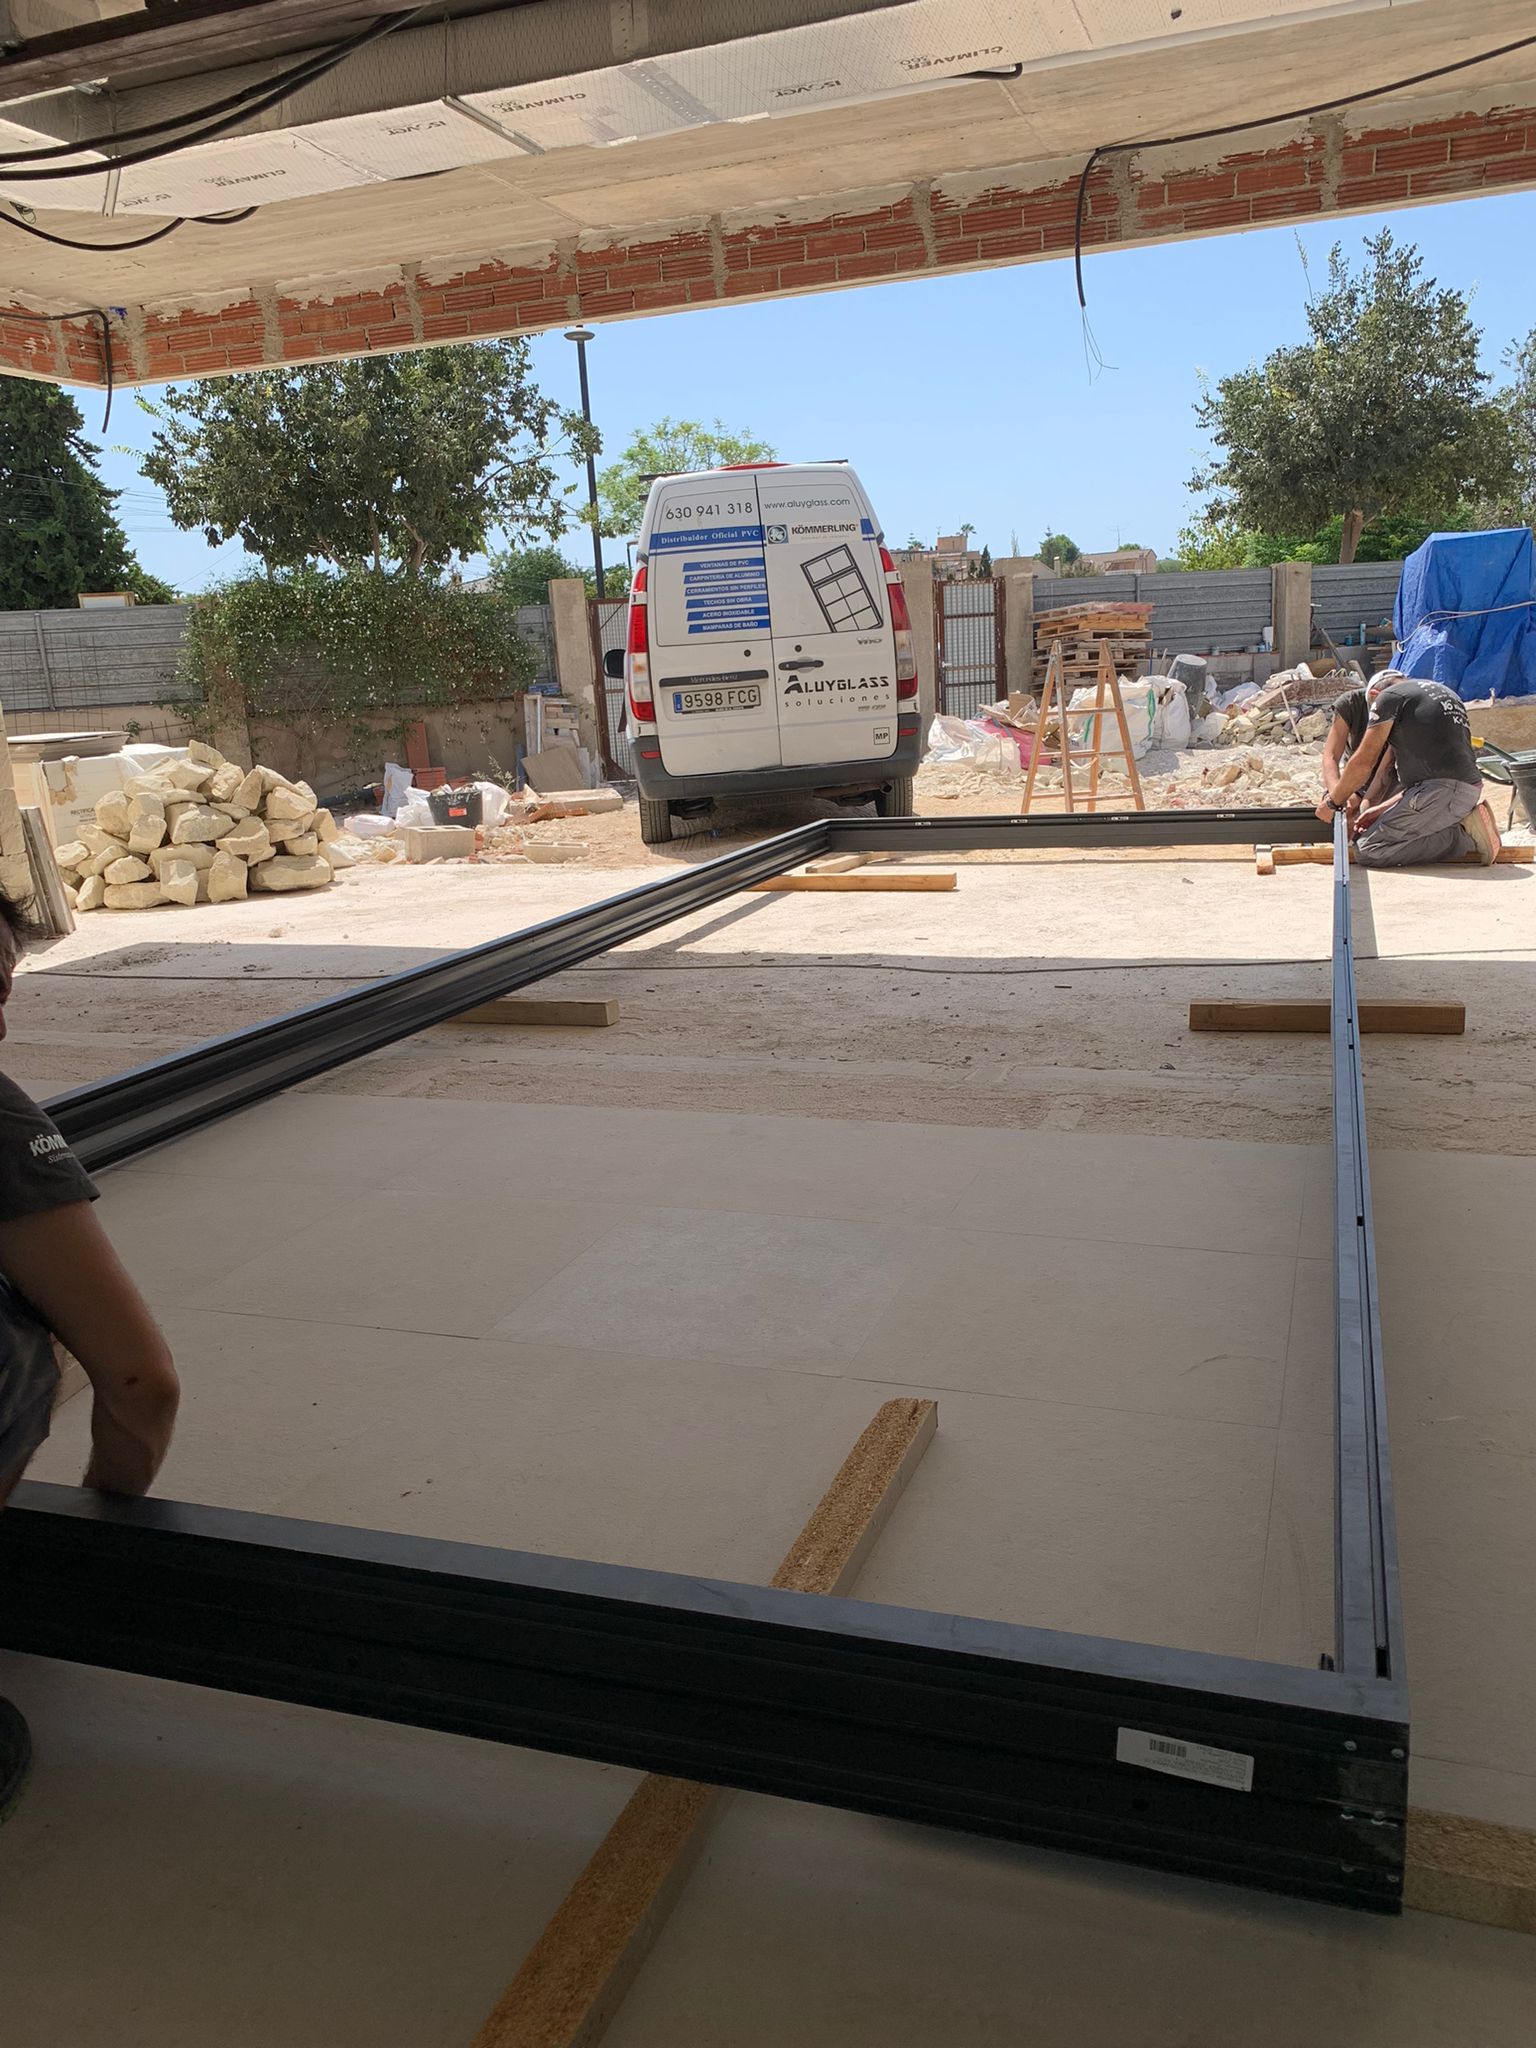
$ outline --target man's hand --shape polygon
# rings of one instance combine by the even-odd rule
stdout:
[[[1399,791],[1384,801],[1363,806],[1354,822],[1353,832],[1357,834],[1366,830],[1394,807],[1401,799],[1403,792]]]
[[[1331,800],[1325,796],[1315,807],[1315,815],[1323,822],[1331,825],[1335,816],[1335,808]]]

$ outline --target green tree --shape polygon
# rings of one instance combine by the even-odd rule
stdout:
[[[507,550],[491,555],[489,563],[490,578],[496,595],[512,606],[539,604],[547,601],[547,587],[550,580],[580,577],[583,572],[552,545]]]
[[[1536,520],[1536,329],[1521,342],[1509,346],[1503,360],[1513,373],[1510,383],[1499,390],[1495,398],[1506,418],[1511,444],[1510,474],[1505,489],[1478,504],[1479,524],[1533,524]]]
[[[550,580],[580,578],[585,584],[589,595],[597,594],[594,569],[579,567],[553,545],[493,552],[489,560],[489,574],[495,596],[514,606],[542,603],[547,601],[547,586]],[[619,598],[628,594],[630,573],[627,563],[605,563],[605,592],[608,598]]]
[[[1207,515],[1193,519],[1182,528],[1178,536],[1176,552],[1166,566],[1185,571],[1235,569],[1260,565],[1254,553],[1261,537],[1242,527],[1231,516]],[[1288,551],[1274,559],[1295,559]]]
[[[980,553],[977,574],[980,580],[990,580],[993,575],[993,562],[989,547],[984,543]]]
[[[140,568],[114,510],[120,493],[106,486],[95,471],[95,455],[83,434],[83,417],[73,399],[52,384],[8,377],[0,383],[0,609],[72,608],[82,592],[129,590],[143,603],[174,602],[170,587]]]
[[[1066,534],[1047,531],[1036,549],[1037,558],[1052,566],[1059,561],[1063,569],[1067,569],[1080,558],[1081,550]]]
[[[710,427],[698,421],[661,418],[650,428],[635,431],[615,462],[603,469],[598,477],[602,533],[611,537],[630,537],[639,532],[651,477],[730,465],[774,460],[776,451],[769,443],[746,432],[730,430],[718,418]]]
[[[1478,365],[1479,336],[1464,295],[1425,277],[1419,252],[1383,231],[1365,242],[1366,263],[1355,273],[1337,244],[1330,253],[1327,288],[1306,306],[1309,338],[1203,390],[1195,414],[1221,452],[1191,479],[1191,489],[1214,492],[1209,509],[1216,519],[1263,534],[1312,533],[1336,516],[1340,522],[1338,561],[1354,561],[1364,527],[1385,515],[1410,515],[1434,527],[1454,515],[1464,500],[1504,489],[1512,461],[1506,412],[1487,393],[1488,378]]]
[[[1196,519],[1180,531],[1177,555],[1161,566],[1185,570],[1267,567],[1286,560],[1326,564],[1338,561],[1343,521],[1337,514],[1310,535],[1273,535],[1242,528],[1229,519]],[[1408,515],[1383,516],[1362,528],[1354,559],[1358,561],[1397,561],[1415,550],[1433,530],[1461,530],[1477,522],[1466,505],[1435,522]]]
[[[139,400],[158,425],[142,471],[164,490],[176,525],[203,531],[211,544],[237,536],[271,573],[319,564],[412,575],[442,571],[453,558],[480,552],[496,530],[556,537],[571,524],[567,502],[577,487],[560,482],[563,461],[600,443],[578,415],[561,409],[530,381],[527,342],[512,340],[425,350],[168,387],[160,404]]]

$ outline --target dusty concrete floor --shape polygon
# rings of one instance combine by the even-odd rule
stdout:
[[[1311,1144],[1327,1136],[1328,1047],[1308,1037],[1190,1035],[1189,1000],[1212,996],[1327,995],[1331,910],[1329,871],[1303,865],[1260,879],[1242,848],[1196,859],[1060,857],[964,866],[955,893],[933,896],[740,896],[545,985],[550,993],[614,993],[622,1022],[601,1034],[444,1026],[325,1079],[326,1090],[623,1105],[629,1102],[1016,1128],[1074,1128]],[[98,916],[30,957],[10,1007],[9,1067],[44,1094],[123,1070],[193,1043],[652,879],[653,871],[451,865],[421,869],[361,869],[313,897]],[[1536,994],[1536,901],[1527,870],[1503,868],[1357,877],[1355,936],[1363,996],[1466,997],[1472,1025],[1465,1039],[1374,1039],[1370,1045],[1371,1125],[1377,1142],[1522,1154],[1536,1151],[1536,1083],[1527,1052]]]
[[[1192,1039],[1183,1026],[1192,994],[1326,991],[1328,874],[1209,860],[967,865],[952,896],[741,898],[568,977],[572,990],[618,993],[625,1021],[601,1034],[441,1028],[108,1176],[104,1211],[172,1331],[189,1388],[167,1490],[191,1498],[750,1578],[765,1577],[858,1427],[886,1392],[934,1391],[941,1433],[864,1573],[860,1595],[1308,1660],[1328,1634],[1327,1049],[1313,1039]],[[38,1778],[0,1843],[8,1896],[0,1959],[15,2047],[444,2048],[467,2040],[632,1784],[627,1773],[26,1660],[1,1659],[0,1680],[39,1729]],[[758,1799],[738,1799],[608,2039],[618,2046],[1048,2042],[1050,2047],[1525,2048],[1536,2003],[1536,1943],[1413,1914],[1393,1925]],[[1383,1295],[1415,1709],[1415,1801],[1536,1828],[1536,1650],[1524,1614],[1536,1558],[1536,1423],[1519,1290],[1536,1187],[1526,1027],[1536,947],[1530,876],[1509,870],[1371,877],[1357,908],[1363,992],[1463,994],[1465,1040],[1367,1041]],[[624,877],[525,867],[365,873],[299,902],[93,919],[31,963],[14,1000],[7,1068],[45,1092],[611,891]],[[66,1407],[38,1476],[75,1475],[87,1416]],[[217,1222],[238,1183],[239,1229]]]

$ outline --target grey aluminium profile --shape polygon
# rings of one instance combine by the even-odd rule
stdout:
[[[1336,1330],[1335,1655],[1338,1669],[1403,1684],[1402,1624],[1389,1458],[1361,1052],[1353,958],[1349,846],[1345,818],[1335,819],[1332,969],[1332,1029]]]
[[[127,1502],[26,1482],[0,1520],[0,1646],[479,1736],[1391,1912],[1401,1905],[1408,1740],[1349,925],[1349,869],[1342,827],[1335,833],[1333,1031],[1338,1252],[1337,1667],[1315,1670],[854,1602],[830,1603],[756,1587],[267,1518],[161,1500]],[[94,1163],[123,1158],[311,1074],[685,914],[823,850],[1324,839],[1310,812],[1286,811],[1020,819],[840,821],[802,831],[59,1100],[53,1112]],[[1148,1741],[1177,1766],[1143,1767]]]

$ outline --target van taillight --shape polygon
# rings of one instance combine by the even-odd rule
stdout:
[[[879,551],[887,588],[889,613],[894,635],[896,655],[897,699],[902,700],[914,698],[918,695],[918,680],[915,647],[910,618],[901,577],[888,551],[882,546]]]
[[[638,723],[655,723],[655,710],[650,688],[646,567],[636,568],[631,586],[627,626],[627,681],[631,717]]]

